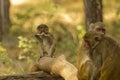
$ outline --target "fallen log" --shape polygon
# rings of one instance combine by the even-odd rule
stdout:
[[[78,80],[77,77],[77,68],[73,65],[67,61],[66,60],[64,56],[65,55],[60,56],[56,58],[45,57],[41,58],[37,63],[36,61],[36,64],[32,66],[30,70],[31,70],[31,73],[18,75],[16,75],[2,76],[1,75],[0,80]],[[39,72],[37,71],[40,70]]]
[[[45,57],[39,58],[41,59],[37,62],[36,63],[34,66],[32,66],[30,70],[32,71],[30,72],[35,72],[39,70],[41,70],[49,73],[57,76],[60,76],[66,80],[78,80],[77,75],[77,69],[74,65],[70,63],[66,60],[64,55],[62,55],[56,58]]]
[[[51,75],[42,71],[38,72],[34,72],[25,74],[18,74],[5,76],[0,76],[0,80],[64,80],[62,77],[58,76]]]

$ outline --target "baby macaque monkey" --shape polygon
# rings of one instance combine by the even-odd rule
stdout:
[[[49,29],[47,25],[43,24],[42,24],[38,26],[37,29],[37,34],[36,32],[35,37],[39,40],[40,44],[40,57],[46,56],[49,57],[53,57],[53,54],[55,50],[55,44],[53,36],[49,31]]]

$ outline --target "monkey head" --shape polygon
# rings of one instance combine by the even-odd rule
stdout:
[[[39,39],[43,36],[49,34],[49,29],[47,25],[43,24],[42,24],[38,26],[37,29],[37,33],[35,35],[36,38]]]
[[[93,24],[92,22],[89,27],[89,31],[95,31],[100,32],[105,34],[106,31],[105,26],[103,22],[97,22]]]
[[[87,48],[93,49],[100,43],[103,38],[104,34],[99,32],[93,31],[89,31],[84,35],[84,39],[85,43],[84,47]],[[86,46],[87,46],[88,47],[86,47]]]
[[[49,33],[49,29],[47,25],[43,24],[42,24],[38,26],[37,29],[38,33],[41,34],[48,34]]]

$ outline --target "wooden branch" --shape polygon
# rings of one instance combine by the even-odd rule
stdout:
[[[70,63],[66,60],[64,55],[62,55],[56,58],[45,57],[39,58],[41,59],[37,62],[36,63],[33,67],[32,65],[31,71],[33,71],[31,72],[41,70],[47,72],[48,72],[57,76],[57,75],[60,76],[66,80],[78,80],[77,75],[77,69],[74,65]]]
[[[12,75],[4,76],[0,76],[0,80],[64,80],[64,79],[58,76],[54,76],[44,72],[40,71],[41,72],[36,72],[24,74]]]
[[[77,77],[77,68],[72,64],[67,61],[66,60],[64,56],[65,55],[62,55],[56,58],[45,57],[41,58],[37,63],[36,61],[36,64],[31,67],[31,71],[36,71],[31,73],[26,74],[16,75],[2,76],[1,75],[0,80],[78,80]],[[39,70],[40,70],[40,72],[35,72]],[[55,75],[49,75],[51,74],[53,74]],[[47,73],[44,73],[46,72],[49,72]],[[49,74],[48,75],[48,73],[51,73]],[[44,72],[43,71],[44,71],[46,71]]]

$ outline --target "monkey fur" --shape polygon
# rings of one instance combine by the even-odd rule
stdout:
[[[92,80],[120,80],[120,62],[119,64],[120,58],[120,47],[116,40],[115,40],[109,36],[102,34],[98,32],[92,31],[90,31],[86,33],[84,37],[85,42],[87,42],[89,46],[89,55],[91,59],[92,60],[94,65],[95,65],[96,69],[92,77],[93,77]]]
[[[83,40],[80,50],[80,52],[78,54],[77,66],[78,70],[78,76],[79,80],[92,80],[92,77],[91,77],[94,71],[96,70],[94,65],[93,64],[92,60],[89,58],[89,48],[86,47],[88,47],[87,43]],[[97,22],[95,23],[91,23],[89,27],[89,30],[87,31],[93,31],[100,32],[104,34],[105,34],[106,28],[105,30],[105,26],[103,22]]]
[[[40,44],[40,54],[41,56],[40,57],[46,56],[53,57],[53,54],[55,50],[55,43],[53,35],[49,32],[49,29],[47,25],[43,24],[42,24],[38,26],[37,29],[37,34],[36,32],[35,37],[39,40]]]

